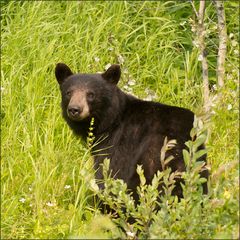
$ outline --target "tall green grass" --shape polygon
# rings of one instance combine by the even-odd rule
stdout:
[[[120,86],[130,92],[142,98],[149,97],[168,104],[186,107],[198,113],[202,112],[201,69],[198,59],[198,51],[192,44],[191,27],[187,20],[193,15],[189,3],[168,1],[152,2],[97,2],[53,1],[17,2],[11,1],[2,4],[1,11],[2,44],[1,69],[1,151],[2,155],[1,168],[1,230],[2,238],[66,238],[85,231],[87,224],[94,216],[93,205],[87,184],[92,173],[91,165],[92,161],[85,145],[71,133],[61,117],[60,96],[57,83],[54,76],[54,70],[56,62],[65,62],[76,72],[93,72],[104,71],[105,66],[110,63],[120,63],[123,71]],[[226,67],[226,85],[222,92],[224,101],[215,103],[209,129],[211,133],[208,144],[209,150],[208,159],[215,177],[212,182],[212,190],[218,199],[225,199],[235,206],[238,196],[238,170],[236,166],[227,168],[228,164],[238,160],[238,107],[236,99],[238,94],[238,57],[236,52],[239,40],[237,33],[238,26],[237,3],[226,3],[226,15],[228,26],[228,34],[232,33],[233,37],[228,41],[228,53]],[[207,8],[207,22],[211,31],[207,40],[210,51],[211,86],[217,82],[214,73],[216,65],[216,32],[213,22],[217,19],[211,4]],[[235,215],[239,213],[235,211],[229,225],[223,224],[219,227],[220,238],[226,227],[235,237],[237,230]],[[218,170],[223,166],[223,171]]]

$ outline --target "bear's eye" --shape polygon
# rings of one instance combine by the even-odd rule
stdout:
[[[72,92],[71,91],[67,91],[66,94],[69,98],[70,97]]]
[[[94,99],[95,96],[93,92],[88,92],[87,95],[88,100],[90,100],[90,101]]]

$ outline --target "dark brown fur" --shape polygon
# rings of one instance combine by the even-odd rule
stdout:
[[[100,165],[106,157],[110,158],[110,168],[115,178],[123,179],[127,184],[129,189],[133,190],[135,199],[137,198],[135,190],[139,183],[139,179],[136,170],[137,165],[142,165],[144,170],[147,183],[150,183],[154,175],[158,170],[162,171],[160,160],[160,153],[165,137],[169,139],[176,139],[177,143],[175,147],[166,153],[166,157],[173,154],[174,158],[169,165],[173,171],[184,171],[185,167],[182,152],[185,147],[185,142],[190,139],[190,131],[193,126],[194,114],[190,110],[178,107],[165,105],[157,102],[145,101],[136,98],[121,91],[117,86],[120,76],[120,69],[118,65],[112,65],[104,74],[73,74],[69,68],[64,64],[58,64],[56,68],[56,77],[60,85],[62,96],[62,106],[63,116],[75,134],[76,134],[86,139],[91,119],[93,116],[95,120],[94,131],[95,139],[106,137],[93,150],[97,179],[102,179],[102,173]],[[74,119],[69,116],[69,104],[72,96],[79,91],[84,91],[80,95],[85,95],[89,110],[89,115],[83,119]],[[180,182],[177,181],[173,194],[183,197]],[[209,178],[207,170],[201,173],[203,177]],[[203,192],[207,194],[207,184],[203,183]],[[66,95],[70,88],[77,91],[72,91],[72,95]],[[84,108],[83,104],[78,103],[80,109]],[[200,159],[206,161],[206,155]],[[95,98],[88,99],[89,94]],[[94,150],[98,150],[98,154],[94,154]]]

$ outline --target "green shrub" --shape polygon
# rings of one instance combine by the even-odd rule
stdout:
[[[237,218],[232,218],[231,213],[238,208],[237,201],[232,200],[232,205],[230,209],[228,206],[228,200],[223,200],[215,199],[210,187],[210,195],[203,195],[202,190],[202,184],[206,179],[200,177],[199,173],[206,167],[205,163],[196,160],[208,151],[204,150],[198,150],[198,147],[204,143],[207,135],[205,129],[199,129],[199,125],[196,120],[195,125],[191,132],[191,135],[193,140],[186,142],[187,150],[183,150],[186,167],[186,171],[182,173],[172,172],[170,169],[163,166],[164,171],[155,174],[151,184],[147,185],[143,170],[141,166],[137,166],[137,170],[140,180],[140,184],[137,188],[139,199],[138,203],[134,202],[132,195],[127,188],[126,183],[119,179],[112,179],[109,167],[110,159],[105,159],[103,165],[104,189],[100,190],[94,181],[92,181],[91,188],[103,203],[109,206],[114,212],[107,215],[114,225],[107,224],[111,226],[107,236],[111,238],[119,238],[136,239],[140,238],[163,239],[193,239],[200,238],[204,239],[218,237],[223,237],[232,238],[236,236],[235,230],[237,222]],[[174,188],[175,178],[180,176],[186,184],[182,184],[183,194],[184,197],[180,199],[176,196],[171,195]],[[232,221],[230,225],[235,227],[225,232],[218,232],[224,226],[220,215],[220,211],[227,219]],[[161,156],[165,156],[165,152],[172,147],[174,147],[174,141],[167,142],[165,138],[165,143],[161,151]],[[165,164],[173,158],[169,158],[164,161],[160,159],[161,163]],[[162,185],[161,191],[159,195],[159,186]],[[102,227],[106,224],[103,220]]]

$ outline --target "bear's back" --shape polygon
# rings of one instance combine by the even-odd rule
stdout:
[[[173,171],[176,170],[184,171],[184,162],[182,156],[182,149],[186,147],[184,144],[190,137],[190,131],[193,125],[194,115],[191,111],[183,108],[165,105],[160,103],[145,101],[130,97],[126,102],[126,106],[123,112],[119,122],[115,127],[107,132],[106,139],[99,144],[96,149],[106,149],[101,152],[102,156],[96,156],[95,158],[97,167],[101,164],[104,158],[109,157],[111,160],[110,167],[116,177],[124,180],[130,189],[134,189],[138,184],[138,178],[136,175],[136,165],[142,165],[148,182],[150,182],[153,176],[158,170],[162,170],[160,159],[160,154],[162,146],[163,146],[165,137],[169,140],[176,139],[177,143],[175,147],[166,154],[166,156],[173,155],[175,159],[171,165]],[[101,174],[96,178],[102,178]]]
[[[122,118],[122,124],[126,124],[128,126],[134,125],[144,129],[150,133],[157,134],[161,134],[172,138],[179,139],[188,140],[190,136],[190,131],[193,126],[194,117],[194,113],[187,109],[179,107],[167,105],[155,102],[145,101],[137,99],[132,99],[126,104],[126,108]]]

